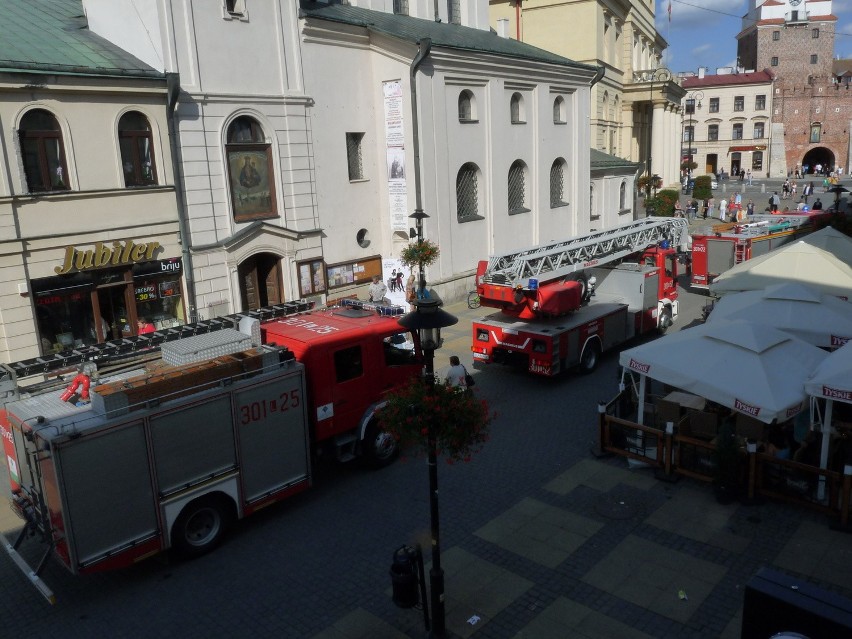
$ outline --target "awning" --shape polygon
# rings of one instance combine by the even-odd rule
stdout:
[[[766,145],[751,145],[749,146],[733,146],[729,147],[729,152],[735,152],[758,151],[763,151],[767,149]]]

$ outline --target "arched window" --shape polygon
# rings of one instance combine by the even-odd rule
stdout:
[[[119,142],[125,186],[129,187],[156,184],[156,170],[153,153],[151,127],[146,117],[141,113],[133,111],[125,114],[119,119],[118,130]]]
[[[566,124],[565,106],[565,102],[563,97],[559,96],[554,100],[553,107],[553,120],[554,124]]]
[[[564,181],[566,162],[561,158],[557,158],[552,164],[550,172],[550,208],[556,208],[569,205],[564,198]]]
[[[527,168],[524,162],[520,160],[516,160],[510,167],[508,177],[508,205],[509,215],[527,212],[530,210],[527,206],[526,195],[526,188],[525,190]]]
[[[227,133],[226,153],[232,205],[235,221],[242,222],[273,217],[277,216],[274,172],[270,145],[265,139],[262,127],[255,119],[247,116],[242,116],[235,119],[229,127]]]
[[[474,94],[469,90],[464,90],[460,92],[458,99],[458,116],[460,122],[473,122],[477,120],[476,106]]]
[[[620,185],[619,200],[619,209],[624,211],[627,207],[626,202],[627,202],[626,195],[627,197],[626,181],[622,181]]]
[[[590,211],[590,219],[596,219],[597,217],[595,210],[595,191],[594,184],[590,184],[590,203],[589,207]]]
[[[483,218],[479,211],[478,190],[478,184],[479,170],[476,164],[472,163],[466,163],[460,169],[457,176],[456,187],[457,209],[457,218],[459,222],[466,222]]]
[[[525,123],[525,117],[523,99],[522,95],[516,92],[511,97],[510,104],[511,124],[521,124]]]
[[[42,109],[35,109],[26,113],[22,118],[18,132],[28,192],[43,192],[69,189],[63,140],[61,130],[54,114]]]

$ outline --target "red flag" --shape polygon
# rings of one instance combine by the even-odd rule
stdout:
[[[671,22],[671,13],[672,9],[671,0],[669,0],[667,14],[668,12],[668,21]]]

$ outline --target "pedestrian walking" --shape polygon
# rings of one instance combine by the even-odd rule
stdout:
[[[746,206],[746,213],[749,217],[750,216],[754,215],[754,205],[753,200],[749,199],[749,200]]]
[[[727,198],[721,198],[719,205],[719,219],[724,222],[726,219],[728,204]]]
[[[752,186],[752,174],[751,170],[748,170],[746,175],[747,179],[747,182],[748,186]]]
[[[780,205],[780,198],[776,190],[769,199],[770,207],[770,211],[775,214],[778,210]]]

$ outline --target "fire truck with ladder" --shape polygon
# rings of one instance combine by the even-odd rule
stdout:
[[[473,322],[471,350],[475,366],[493,363],[516,364],[538,375],[553,376],[569,368],[578,367],[583,373],[594,370],[602,353],[638,335],[654,330],[665,331],[678,316],[677,285],[679,249],[685,248],[688,236],[688,223],[682,218],[649,217],[608,230],[525,250],[495,256],[480,262],[477,271],[477,291],[482,305],[501,310]]]
[[[787,243],[791,242],[825,226],[829,223],[830,212],[819,211],[794,214],[756,214],[749,217],[748,223],[721,223],[692,234],[691,269],[691,286],[698,289],[707,289],[717,277],[732,267],[745,261],[765,254]]]
[[[386,393],[422,373],[423,361],[417,338],[398,324],[401,308],[356,303],[313,311],[307,302],[278,305],[11,364],[0,364],[0,427],[11,484],[13,509],[25,522],[15,541],[0,537],[10,557],[50,602],[55,596],[39,575],[49,558],[56,558],[74,574],[124,567],[172,547],[185,556],[197,556],[215,548],[231,523],[310,487],[312,461],[320,451],[344,462],[359,456],[376,468],[390,463],[398,453],[395,439],[381,429],[377,416]],[[21,380],[43,374],[49,379],[24,387]]]

